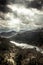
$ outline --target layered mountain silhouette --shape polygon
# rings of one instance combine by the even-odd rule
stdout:
[[[20,32],[14,36],[11,37],[11,40],[14,41],[22,43],[20,42],[25,43],[26,43],[34,45],[43,45],[43,28],[41,29],[33,30],[29,31],[21,32],[23,33]]]
[[[11,41],[14,41],[20,43],[18,42],[23,43],[34,45],[40,45],[38,46],[43,45],[43,28],[40,29],[32,30],[27,31],[19,32],[18,33],[14,31],[6,32],[4,32],[0,33],[0,37],[3,38],[7,38]]]
[[[15,31],[10,31],[8,32],[4,32],[0,33],[0,37],[7,38],[9,38],[16,35],[18,33]]]

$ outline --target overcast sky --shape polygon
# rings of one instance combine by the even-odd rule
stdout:
[[[43,28],[43,1],[41,0],[39,1],[38,0],[9,0],[9,1],[4,0],[4,3],[2,3],[2,1],[0,0],[0,3],[2,3],[0,7],[0,30],[2,28],[2,29],[6,29],[6,28],[11,30],[20,31],[20,30],[32,30],[32,29]],[[10,4],[7,4],[7,3],[10,3]],[[6,4],[5,3],[6,3]]]

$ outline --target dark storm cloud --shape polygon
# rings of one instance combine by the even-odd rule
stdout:
[[[15,3],[19,3],[27,5],[25,6],[29,8],[30,7],[40,9],[43,7],[43,0],[15,0]]]
[[[15,0],[0,0],[0,4],[2,5],[11,4],[9,3],[14,3]]]
[[[0,0],[0,11],[4,13],[12,12],[11,11],[11,9],[6,6],[14,1],[12,0]]]
[[[6,5],[7,1],[8,0],[0,0],[0,5]]]
[[[11,9],[6,6],[2,5],[0,5],[0,11],[4,13],[11,12]]]
[[[43,7],[43,0],[26,0],[28,9],[30,7],[40,9]]]

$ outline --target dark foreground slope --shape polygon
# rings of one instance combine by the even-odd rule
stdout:
[[[4,38],[0,37],[0,65],[43,65],[43,54],[39,53],[41,52],[36,51],[36,49],[35,48],[31,49],[23,49],[16,46],[10,43],[10,40],[7,38],[6,38],[2,37]]]

